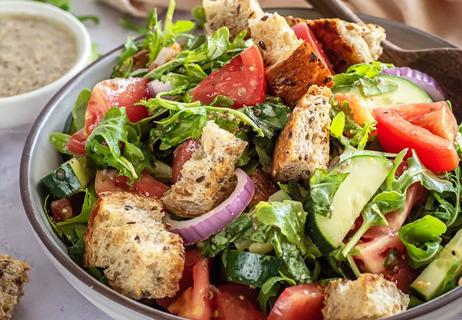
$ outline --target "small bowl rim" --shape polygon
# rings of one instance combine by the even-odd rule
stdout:
[[[86,28],[75,16],[68,12],[46,3],[21,0],[5,0],[1,2],[4,9],[7,5],[14,8],[14,11],[8,11],[8,14],[24,14],[21,10],[27,8],[45,10],[55,15],[59,15],[68,21],[73,27],[68,26],[51,15],[49,16],[39,11],[33,13],[34,16],[41,17],[52,21],[62,26],[72,33],[78,43],[77,39],[82,39],[82,43],[80,46],[77,42],[78,48],[77,57],[70,69],[69,69],[58,78],[49,83],[35,89],[14,96],[0,97],[0,107],[4,104],[8,104],[12,102],[18,102],[36,97],[63,86],[68,80],[69,82],[71,76],[76,74],[83,69],[85,65],[89,63],[89,59],[91,56],[91,38]],[[0,15],[6,12],[0,9]],[[27,15],[30,13],[24,13]]]
[[[20,192],[22,201],[29,223],[44,247],[60,264],[64,268],[81,282],[112,302],[148,317],[154,317],[161,320],[185,320],[185,318],[177,316],[127,297],[108,286],[102,283],[85,271],[82,267],[78,265],[66,254],[60,251],[54,242],[41,227],[37,217],[35,215],[35,210],[30,190],[38,186],[33,186],[29,183],[30,171],[30,161],[36,142],[38,135],[45,122],[52,113],[55,104],[74,82],[96,64],[104,60],[112,58],[113,54],[123,49],[124,45],[121,45],[108,52],[95,61],[88,65],[72,77],[53,97],[42,110],[29,132],[22,154],[20,164]],[[434,299],[406,311],[383,319],[388,320],[411,320],[443,307],[452,303],[457,300],[462,299],[462,287],[458,287]],[[424,33],[442,42],[446,42],[449,48],[455,46],[441,38],[406,25],[406,27],[420,33]],[[295,8],[302,11],[315,11],[315,10],[307,8]],[[294,8],[280,7],[281,8],[271,8],[271,10],[294,9]]]

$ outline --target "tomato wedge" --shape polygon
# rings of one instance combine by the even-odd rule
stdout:
[[[168,306],[168,311],[174,314],[193,320],[210,320],[212,315],[212,295],[209,279],[209,259],[204,258],[195,263],[193,270],[193,278],[194,282],[193,286],[184,291],[180,297],[173,303]]]
[[[87,136],[85,134],[83,128],[72,135],[67,143],[67,147],[70,152],[77,156],[81,155],[85,155],[85,144]]]
[[[324,303],[324,289],[322,286],[313,284],[304,284],[302,285],[294,286],[286,288],[279,297],[273,307],[267,319],[270,320],[322,320],[322,310]]]
[[[456,168],[459,162],[459,158],[452,140],[448,140],[447,137],[455,136],[454,126],[455,118],[445,102],[440,102],[429,104],[400,105],[395,107],[377,108],[372,112],[377,122],[377,131],[378,139],[384,150],[388,152],[399,152],[406,148],[414,149],[422,162],[425,166],[435,172],[441,172],[450,171]]]
[[[191,92],[193,100],[199,101],[205,104],[210,104],[216,96],[221,95],[227,96],[234,101],[233,108],[239,108],[245,105],[250,106],[261,103],[265,100],[266,90],[266,84],[263,59],[258,49],[255,45],[248,48],[239,55],[235,57],[227,64],[220,69],[212,73],[206,78],[201,81]]]
[[[232,320],[236,319],[255,320],[261,320],[265,319],[263,313],[258,310],[255,303],[256,297],[249,287],[232,284],[225,284],[218,287],[214,295],[214,319],[221,320]]]
[[[329,70],[333,75],[333,67],[323,49],[321,45],[318,41],[315,36],[306,23],[301,22],[291,27],[296,35],[298,39],[304,40],[309,43],[318,56],[322,62]]]
[[[363,106],[361,104],[358,99],[354,94],[342,93],[336,93],[335,98],[340,107],[343,111],[351,116],[358,125],[362,126],[370,120],[374,120],[373,119],[369,111]],[[343,106],[346,101],[348,104],[348,108],[344,107]]]
[[[148,116],[148,111],[143,106],[135,106],[136,103],[148,96],[147,84],[148,80],[144,78],[115,78],[101,81],[94,86],[87,108],[85,116],[85,120],[84,133],[88,136],[99,123],[110,108],[115,106],[120,107],[126,107],[128,119],[132,122],[136,122]]]
[[[173,155],[172,168],[172,180],[175,184],[181,177],[181,172],[183,168],[185,162],[187,162],[191,157],[194,151],[200,147],[200,141],[195,139],[188,139],[178,146],[175,150]]]

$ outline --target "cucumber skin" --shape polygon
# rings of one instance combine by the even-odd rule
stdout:
[[[59,199],[60,198],[68,197],[78,192],[88,184],[88,173],[86,167],[77,159],[74,158],[62,164],[56,169],[46,176],[41,180],[42,183],[46,188],[52,197]],[[57,174],[58,170],[63,170],[65,177],[59,179]]]
[[[274,256],[264,255],[249,252],[234,250],[226,250],[222,256],[222,273],[225,280],[234,283],[246,285],[253,287],[260,287],[270,278],[278,275],[280,266],[282,265],[282,261],[278,258]]]
[[[319,229],[316,219],[315,214],[311,213],[308,213],[307,218],[306,225],[306,229],[307,233],[319,249],[323,255],[329,254],[331,252],[337,248],[329,242],[328,239],[323,236],[323,232]]]

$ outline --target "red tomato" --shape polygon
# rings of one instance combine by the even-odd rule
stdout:
[[[172,180],[175,184],[181,177],[181,170],[183,169],[184,163],[188,161],[191,157],[194,151],[200,147],[200,141],[193,139],[188,139],[178,146],[175,150],[173,155],[172,170]]]
[[[246,294],[249,294],[246,286],[242,286],[230,284],[225,284],[218,287],[214,295],[213,304],[214,302],[214,319],[223,320],[245,319],[246,320],[261,320],[265,319],[263,313],[258,310],[254,298],[249,299]]]
[[[446,130],[443,122],[430,122],[428,117],[423,118],[416,115],[418,108],[414,105],[401,105],[394,107],[378,108],[374,110],[374,116],[377,122],[377,133],[379,141],[385,151],[390,152],[399,152],[406,148],[414,149],[425,166],[435,172],[441,172],[450,171],[456,168],[459,162],[459,158],[452,141],[439,136],[435,133],[440,133]],[[427,107],[422,107],[422,116],[428,109]],[[420,125],[413,124],[409,121],[414,121]],[[424,124],[422,119],[427,119]],[[421,107],[426,104],[420,104]],[[448,130],[452,131],[452,127]]]
[[[83,128],[72,135],[70,139],[67,144],[67,147],[69,151],[75,155],[79,156],[80,155],[85,155],[85,148],[86,136],[84,133]]]
[[[193,275],[194,285],[183,292],[181,296],[173,303],[168,306],[167,310],[172,313],[193,320],[210,320],[212,316],[212,297],[213,297],[209,280],[209,259],[204,258],[195,263],[193,270]]]
[[[362,105],[361,104],[356,95],[352,94],[344,93],[335,93],[335,97],[340,107],[345,113],[349,113],[358,125],[362,126],[370,120],[373,120],[367,108]],[[344,108],[343,105],[346,101],[348,104],[348,108]]]
[[[266,85],[263,60],[260,52],[256,46],[252,46],[244,51],[238,56],[234,57],[231,61],[220,69],[212,73],[206,78],[201,81],[191,92],[193,99],[201,102],[205,104],[210,104],[216,96],[221,95],[230,97],[234,102],[233,107],[238,108],[245,105],[251,106],[264,101],[266,93]]]
[[[50,206],[53,217],[55,221],[59,222],[64,221],[73,217],[74,216],[72,203],[70,199],[68,198],[60,198],[62,199],[55,200],[51,202]]]
[[[278,191],[278,187],[268,175],[261,169],[258,169],[250,176],[255,186],[255,192],[250,204],[252,206],[256,204],[261,201],[267,201],[272,194]]]
[[[143,195],[150,197],[158,198],[162,197],[169,188],[168,186],[160,182],[155,179],[150,175],[143,171],[139,180],[133,186],[136,192]]]
[[[185,263],[182,277],[180,281],[180,288],[174,297],[170,298],[156,299],[157,303],[163,307],[166,308],[176,300],[177,300],[180,295],[188,288],[193,286],[194,282],[193,281],[193,267],[198,261],[202,259],[201,253],[195,249],[190,250],[186,250],[185,255]]]
[[[130,186],[127,182],[127,178],[123,176],[119,176],[115,169],[106,169],[102,170],[98,170],[95,179],[95,190],[97,194],[104,192],[115,192],[126,191],[135,192],[142,195],[155,198],[160,198],[169,188],[168,186],[158,181],[146,172],[142,172],[140,179]]]
[[[298,39],[304,40],[309,43],[318,56],[322,62],[329,70],[333,75],[333,67],[326,55],[320,44],[306,23],[299,23],[291,27],[296,35]]]
[[[322,286],[313,284],[305,284],[286,288],[276,301],[267,319],[270,320],[322,320],[322,312],[324,297],[324,289]]]
[[[396,263],[389,266],[382,273],[387,280],[391,281],[396,283],[397,287],[405,293],[409,293],[411,283],[418,277],[419,273],[411,267],[407,261],[406,254],[403,252],[398,252],[398,259]]]
[[[88,136],[99,123],[110,108],[115,106],[120,107],[126,107],[128,119],[134,123],[148,116],[148,111],[143,106],[135,106],[136,103],[148,96],[147,83],[147,79],[143,78],[116,78],[99,82],[94,87],[86,110],[84,132]]]

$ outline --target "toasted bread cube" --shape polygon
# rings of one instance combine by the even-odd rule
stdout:
[[[324,307],[322,311],[324,319],[335,320],[373,320],[391,316],[406,310],[409,304],[409,297],[401,292],[397,287],[395,283],[384,279],[382,275],[370,274],[364,274],[354,281],[343,279],[336,280],[329,282],[325,290]]]
[[[156,299],[174,296],[179,289],[179,282],[182,276],[184,265],[184,249],[182,240],[179,235],[168,232],[162,221],[163,216],[162,205],[158,200],[152,198],[125,192],[116,192],[112,193],[101,193],[97,202],[90,216],[88,228],[84,237],[85,246],[84,263],[85,267],[94,267],[103,268],[110,286],[125,295],[134,299]]]
[[[298,180],[307,181],[313,171],[317,168],[326,169],[329,161],[329,154],[330,118],[329,113],[331,108],[329,101],[332,95],[330,88],[324,87],[312,86],[304,96],[299,101],[293,111],[286,125],[282,131],[277,141],[273,157],[272,174],[276,181],[286,182],[290,180]]]
[[[23,285],[28,282],[28,277],[27,272],[30,268],[29,264],[25,262],[7,255],[0,255],[0,319],[5,320],[12,319],[14,310],[20,299],[23,294]]]
[[[205,29],[208,34],[212,34],[221,27],[226,26],[230,31],[231,39],[239,33],[239,32],[248,28],[249,19],[261,17],[264,13],[257,0],[203,0],[203,5],[206,17]]]
[[[201,146],[192,154],[191,159],[185,163],[181,172],[181,177],[161,199],[167,209],[171,212],[182,217],[193,217],[201,215],[209,211],[225,200],[233,190],[235,185],[235,181],[234,172],[236,164],[247,145],[247,143],[226,130],[222,129],[212,121],[209,121],[203,130],[201,138]]]

